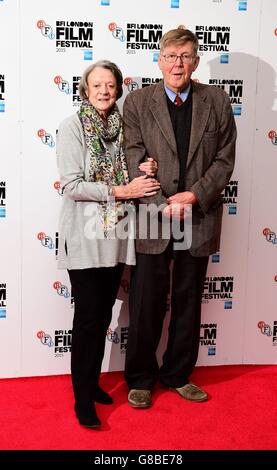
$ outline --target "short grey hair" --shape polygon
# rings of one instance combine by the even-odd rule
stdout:
[[[182,45],[188,42],[192,42],[194,54],[197,55],[198,47],[198,39],[196,35],[191,31],[187,29],[183,29],[179,28],[178,29],[174,29],[170,30],[164,34],[160,40],[160,43],[159,43],[161,51],[169,45],[174,44],[178,45]]]
[[[123,78],[122,73],[118,66],[114,63],[107,60],[100,60],[86,68],[81,78],[78,89],[79,90],[79,94],[82,100],[87,99],[88,81],[88,77],[93,70],[97,67],[101,67],[110,70],[114,76],[116,80],[117,88],[117,95],[116,99],[118,99],[122,96],[123,92],[122,83],[123,85]]]

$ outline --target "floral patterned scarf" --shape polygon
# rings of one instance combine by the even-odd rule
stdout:
[[[95,109],[88,100],[83,100],[79,112],[80,119],[83,127],[85,139],[90,155],[89,181],[96,182],[103,182],[110,186],[125,184],[129,184],[129,179],[126,161],[123,151],[123,123],[117,105],[114,106],[105,123]],[[123,215],[123,207],[121,202],[109,201],[107,202],[101,202],[98,206],[105,237],[108,237],[108,232],[114,229],[115,225],[118,221],[119,217]],[[115,152],[113,159],[106,144],[109,141],[114,143]]]

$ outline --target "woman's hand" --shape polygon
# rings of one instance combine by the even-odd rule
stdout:
[[[134,178],[127,186],[129,192],[130,190],[130,198],[138,198],[155,195],[160,188],[160,184],[157,180],[153,178],[149,178],[145,175],[142,176]]]
[[[158,164],[156,160],[155,160],[151,157],[150,156],[147,160],[139,165],[139,170],[143,172],[148,176],[156,176],[158,169]]]
[[[134,178],[128,185],[113,186],[113,194],[116,199],[131,199],[136,198],[147,197],[155,195],[160,188],[160,184],[157,180],[153,178],[149,178],[145,175]]]

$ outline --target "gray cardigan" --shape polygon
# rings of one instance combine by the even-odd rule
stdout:
[[[134,228],[135,214],[133,207],[128,206],[128,227],[130,231],[128,237],[122,240],[117,237],[115,233],[111,233],[111,238],[104,238],[99,219],[99,202],[109,201],[109,187],[103,182],[89,182],[90,156],[86,145],[82,127],[78,114],[77,113],[61,122],[57,137],[57,161],[60,177],[61,186],[63,193],[63,204],[61,209],[59,225],[59,242],[58,267],[62,269],[83,269],[95,267],[107,267],[114,266],[119,263],[125,263],[131,265],[135,264],[135,251],[134,242],[135,232]]]

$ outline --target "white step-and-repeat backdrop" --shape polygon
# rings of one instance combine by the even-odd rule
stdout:
[[[69,373],[72,317],[74,309],[67,272],[58,270],[56,260],[59,238],[57,227],[61,198],[56,162],[56,131],[61,120],[77,111],[80,103],[77,89],[81,74],[88,65],[100,59],[108,59],[117,63],[124,74],[124,96],[119,102],[121,108],[125,95],[138,87],[147,86],[160,80],[161,76],[157,63],[158,42],[163,33],[172,28],[186,27],[194,31],[199,39],[201,61],[193,79],[225,89],[229,95],[238,128],[237,161],[232,179],[224,192],[224,215],[221,250],[210,258],[204,294],[199,358],[198,365],[208,365],[253,363],[258,364],[275,363],[277,356],[277,234],[276,199],[277,150],[277,91],[276,77],[277,55],[277,0],[139,0],[80,0],[76,3],[65,0],[0,0],[0,128],[1,150],[0,195],[0,227],[1,253],[0,278],[0,377],[10,377]],[[127,269],[123,277],[111,327],[108,332],[103,371],[121,370],[124,364],[126,343],[128,335],[128,299],[129,277]],[[159,351],[161,355],[166,339],[167,318]]]

